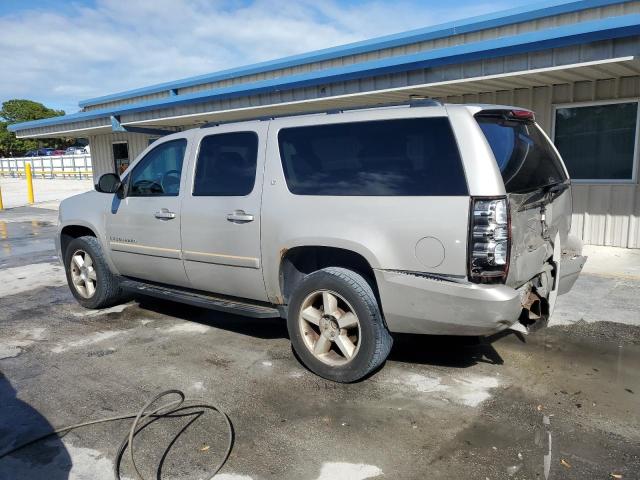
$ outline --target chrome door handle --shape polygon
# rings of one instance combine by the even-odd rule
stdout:
[[[235,211],[227,215],[227,220],[234,223],[246,223],[254,221],[254,216],[246,213],[242,210],[235,210]]]
[[[154,213],[155,218],[163,220],[167,220],[174,219],[177,215],[173,212],[172,212],[165,208],[163,208],[159,211]]]

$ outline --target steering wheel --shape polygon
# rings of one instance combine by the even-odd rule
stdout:
[[[138,181],[133,184],[134,191],[138,190],[138,193],[142,193],[146,191],[150,193],[160,193],[164,192],[162,185],[152,180],[143,179]]]
[[[172,184],[174,185],[179,183],[180,175],[180,171],[175,169],[174,169],[167,171],[162,177],[160,184],[163,191],[163,192],[167,192],[167,187],[166,189],[165,182],[170,178],[171,178],[176,181]]]

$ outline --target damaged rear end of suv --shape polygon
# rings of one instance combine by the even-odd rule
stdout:
[[[479,283],[502,283],[517,290],[520,295],[522,310],[518,321],[510,327],[515,330],[526,332],[545,326],[554,310],[557,296],[570,291],[587,259],[582,254],[582,241],[570,235],[572,211],[571,185],[568,173],[556,148],[537,123],[533,111],[518,109],[489,107],[480,109],[474,116],[492,152],[503,181],[506,196],[493,198],[471,198],[468,279]]]

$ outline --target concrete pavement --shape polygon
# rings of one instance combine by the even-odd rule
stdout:
[[[33,182],[35,202],[41,206],[53,208],[64,198],[93,189],[93,180],[89,179],[44,179],[34,178]],[[5,209],[28,205],[26,180],[24,178],[0,177],[0,188],[2,191],[3,204]],[[41,205],[46,202],[48,205]]]
[[[179,387],[190,396],[219,404],[231,416],[236,434],[233,453],[218,480],[294,479],[299,480],[464,478],[475,479],[571,479],[636,478],[640,468],[640,325],[640,279],[636,277],[635,252],[589,252],[593,266],[579,279],[572,293],[559,298],[557,316],[550,327],[521,340],[512,334],[484,340],[398,335],[388,362],[368,380],[352,385],[333,384],[305,371],[292,354],[283,321],[244,318],[141,297],[106,311],[86,311],[76,304],[65,283],[63,271],[52,256],[55,210],[20,208],[0,214],[0,450],[57,426],[134,410],[159,391]],[[108,479],[118,443],[128,428],[125,421],[83,429],[33,446],[0,461],[0,479]],[[135,439],[144,475],[178,479],[203,478],[224,447],[223,426],[215,415],[205,414],[192,423],[167,451],[173,437],[192,417],[157,421]],[[627,255],[617,267],[603,272],[597,265],[614,263],[607,255]],[[129,463],[123,462],[123,475],[134,478]]]

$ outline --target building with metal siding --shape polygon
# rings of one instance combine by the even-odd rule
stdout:
[[[587,243],[640,248],[640,189],[638,185],[638,102],[640,98],[640,1],[600,0],[564,1],[553,0],[527,7],[460,21],[178,81],[138,89],[80,102],[81,113],[11,126],[19,137],[89,137],[96,176],[115,169],[115,155],[125,141],[129,160],[136,157],[154,138],[148,134],[127,132],[127,128],[185,129],[210,121],[222,121],[407,101],[411,96],[426,96],[452,103],[475,102],[517,105],[534,110],[541,125],[552,139],[564,139],[563,155],[581,176],[596,173],[599,178],[577,178],[574,174],[574,232]],[[594,154],[581,165],[579,143],[586,133],[604,146],[616,135],[630,145],[616,157],[616,169],[606,170],[605,153]],[[557,117],[562,131],[555,131]],[[590,132],[575,132],[578,126]]]

